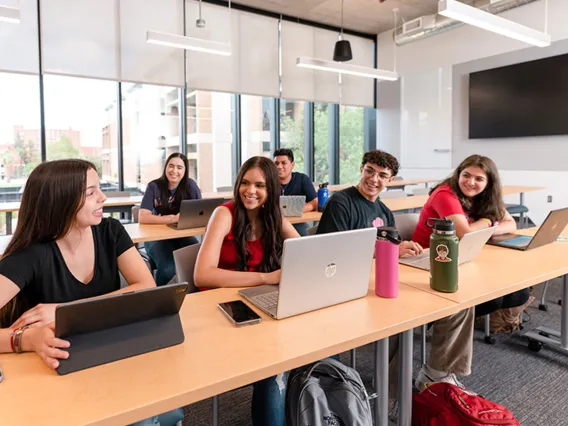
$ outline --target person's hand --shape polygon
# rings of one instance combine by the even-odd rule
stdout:
[[[419,255],[423,253],[424,251],[420,244],[417,243],[412,241],[403,241],[399,246],[399,257],[406,256],[406,255],[413,256]]]
[[[31,327],[35,327],[44,326],[54,321],[55,321],[55,311],[58,304],[39,304],[22,314],[20,318],[13,323],[11,328],[15,329],[23,327],[28,325]]]
[[[56,369],[59,365],[58,359],[67,359],[70,354],[62,349],[71,347],[68,341],[56,338],[54,332],[56,323],[52,322],[45,326],[26,329],[22,335],[22,349],[25,351],[32,351],[36,352],[47,366],[52,369]]]
[[[269,273],[264,273],[263,276],[265,284],[280,284],[281,271],[280,269]]]
[[[178,214],[174,215],[172,215],[172,222],[175,223],[179,222],[180,214],[179,212]]]

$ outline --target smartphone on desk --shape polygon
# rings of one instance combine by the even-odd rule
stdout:
[[[255,324],[261,322],[261,317],[253,311],[250,307],[240,300],[233,301],[220,303],[218,305],[221,310],[234,325],[238,327]]]

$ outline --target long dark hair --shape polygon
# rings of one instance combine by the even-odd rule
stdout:
[[[487,157],[479,155],[471,155],[464,160],[454,171],[451,175],[431,190],[430,194],[441,185],[449,185],[459,199],[461,204],[468,216],[474,220],[482,218],[487,218],[493,221],[499,221],[503,219],[503,215],[505,208],[502,197],[502,186],[497,167],[493,161]],[[465,196],[459,186],[459,178],[462,171],[469,167],[476,167],[482,169],[487,176],[487,186],[481,193],[471,198]]]
[[[279,201],[281,191],[277,169],[272,160],[265,157],[255,156],[247,160],[241,167],[234,186],[234,207],[235,213],[233,231],[237,248],[237,271],[246,271],[247,260],[250,256],[246,243],[252,233],[252,229],[246,209],[240,197],[239,190],[245,174],[253,168],[259,168],[263,174],[266,182],[267,199],[264,204],[259,210],[258,216],[262,225],[261,231],[263,247],[263,257],[260,266],[260,272],[271,272],[280,269],[283,244],[281,233],[282,225],[282,216]]]
[[[22,198],[18,216],[18,221],[14,234],[5,251],[3,257],[9,256],[35,243],[44,243],[54,241],[66,235],[73,225],[77,213],[84,204],[87,181],[87,173],[90,168],[96,171],[96,166],[92,163],[84,160],[70,159],[42,163],[35,168],[28,178]],[[15,321],[24,311],[28,306],[21,292],[0,310],[0,327],[7,327]]]
[[[180,211],[181,201],[189,198],[190,194],[188,182],[189,176],[189,163],[187,158],[185,155],[176,152],[170,155],[167,159],[161,177],[155,180],[160,191],[160,196],[161,206],[156,207],[156,211],[160,214],[164,215],[169,214],[176,214]],[[169,182],[167,178],[167,169],[168,165],[173,158],[179,158],[183,161],[185,168],[184,174],[175,192],[171,205],[167,204],[170,198],[169,187]]]

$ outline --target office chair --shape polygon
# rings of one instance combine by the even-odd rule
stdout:
[[[194,283],[194,273],[196,260],[201,246],[200,243],[184,247],[173,252],[177,279],[178,282],[188,282],[188,289],[187,293],[193,293],[198,291],[198,290]]]

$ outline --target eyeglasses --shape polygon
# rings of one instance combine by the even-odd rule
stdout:
[[[387,180],[391,178],[391,175],[385,172],[380,172],[370,167],[365,167],[363,170],[368,177],[373,177],[371,178],[377,177],[381,180]]]

